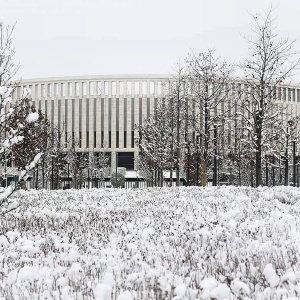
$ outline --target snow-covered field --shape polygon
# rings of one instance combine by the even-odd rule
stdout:
[[[0,220],[0,299],[95,299],[99,300],[160,299],[300,299],[300,189],[283,187],[258,189],[227,187],[203,189],[192,187],[171,189],[163,188],[129,190],[115,189],[51,191],[21,191],[19,195],[25,205],[16,212],[7,215]]]

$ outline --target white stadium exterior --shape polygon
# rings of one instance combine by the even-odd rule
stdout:
[[[154,111],[155,102],[167,94],[171,79],[170,75],[111,75],[107,76],[87,76],[42,78],[23,80],[14,94],[14,100],[20,99],[23,87],[31,88],[32,98],[37,108],[40,108],[52,124],[69,135],[75,136],[79,139],[78,152],[97,151],[105,151],[111,153],[111,167],[115,168],[118,159],[118,167],[124,167],[128,170],[137,170],[135,159],[138,154],[138,149],[135,143],[136,134],[135,125],[141,125],[144,119]],[[281,85],[276,91],[276,100],[285,104],[286,109],[295,116],[300,113],[300,87],[295,84]],[[243,83],[234,82],[235,85]]]
[[[138,154],[138,149],[135,144],[135,124],[141,124],[145,118],[152,113],[155,102],[166,92],[164,88],[170,77],[166,75],[120,75],[116,76],[95,76],[48,78],[22,80],[22,84],[18,86],[13,100],[19,99],[24,87],[30,88],[33,102],[46,115],[50,122],[68,134],[79,138],[78,153],[93,150],[111,152],[111,167],[116,168],[116,156],[119,161],[118,167],[124,167],[128,170],[136,170],[135,159]]]

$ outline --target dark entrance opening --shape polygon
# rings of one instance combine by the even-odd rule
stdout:
[[[128,170],[134,170],[134,152],[118,152],[118,167],[122,167],[127,169]]]

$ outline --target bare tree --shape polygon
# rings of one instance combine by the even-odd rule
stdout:
[[[193,112],[192,129],[196,134],[194,138],[197,146],[197,155],[200,155],[201,163],[201,185],[206,187],[208,179],[208,170],[215,154],[216,144],[216,137],[214,133],[215,126],[223,124],[226,117],[225,111],[228,109],[228,105],[226,104],[229,88],[230,77],[232,73],[232,68],[218,57],[215,57],[214,50],[209,50],[203,53],[199,53],[191,52],[187,58],[188,69],[187,80],[190,87],[190,96],[191,108]]]
[[[248,133],[248,143],[255,154],[255,168],[256,186],[263,185],[262,174],[262,165],[263,153],[270,151],[274,152],[274,147],[276,147],[278,132],[281,126],[279,122],[284,108],[281,104],[275,104],[278,97],[277,89],[280,84],[289,77],[292,73],[299,65],[299,55],[292,50],[293,42],[288,39],[281,39],[278,34],[276,27],[273,8],[261,14],[256,14],[252,16],[254,25],[252,31],[252,36],[246,39],[250,47],[249,59],[243,64],[243,68],[245,75],[245,85],[248,87],[245,89],[247,105],[245,105],[247,121],[244,128]],[[282,118],[288,119],[287,115]]]
[[[12,103],[12,96],[18,83],[12,81],[19,67],[20,66],[14,64],[13,59],[15,52],[12,41],[12,38],[14,30],[14,26],[9,26],[5,27],[1,21],[0,26],[0,134],[1,138],[0,143],[0,154],[5,154],[4,156],[11,155],[12,148],[16,145],[22,143],[25,137],[22,134],[22,130],[28,123],[32,123],[38,120],[38,114],[35,112],[29,112],[26,118],[18,121],[18,123],[13,127],[7,127],[8,120],[13,115],[17,108],[19,103]],[[18,204],[9,202],[8,198],[15,190],[15,186],[12,185],[6,186],[0,195],[0,203],[1,213],[6,213],[16,208]],[[21,182],[26,180],[31,170],[35,167],[41,156],[40,151],[33,156],[30,156],[24,167],[20,173],[17,187]],[[22,98],[30,98],[30,90],[24,88]],[[4,176],[7,177],[6,168],[7,161],[5,160],[1,162],[4,167]],[[28,151],[32,151],[29,148]]]
[[[157,104],[155,108],[154,114],[144,121],[143,125],[138,127],[139,137],[138,145],[140,149],[139,165],[139,169],[146,174],[149,173],[145,168],[146,166],[151,168],[154,185],[163,186],[163,171],[173,169],[174,161],[174,138],[173,133],[174,127],[170,126],[170,122],[172,122],[172,118],[170,115],[169,102],[162,98]]]
[[[14,88],[16,87],[17,82],[14,83],[14,78],[17,73],[19,69],[20,65],[14,63],[13,58],[15,54],[15,49],[13,45],[13,38],[12,40],[14,30],[16,25],[10,26],[5,26],[0,20],[0,87],[8,86]]]
[[[39,186],[42,186],[43,188],[47,188],[50,182],[50,189],[56,189],[60,188],[62,181],[68,181],[68,186],[70,186],[69,178],[74,178],[78,156],[76,152],[76,146],[78,145],[78,141],[70,135],[66,135],[64,129],[64,125],[62,128],[58,128],[58,126],[53,126],[51,127],[49,140],[47,145],[47,149],[44,154],[39,165],[40,173],[41,174],[39,182]]]
[[[166,112],[166,117],[169,124],[169,128],[171,137],[170,146],[170,159],[171,163],[170,168],[170,181],[172,181],[172,172],[174,165],[176,172],[176,186],[180,185],[181,170],[183,165],[184,155],[183,151],[187,146],[186,139],[188,131],[188,110],[188,99],[186,93],[186,79],[185,70],[179,61],[176,67],[175,72],[170,81],[169,89],[167,92],[167,97],[166,97],[168,108]]]
[[[88,178],[95,182],[95,187],[96,185],[96,181],[102,181],[107,177],[109,172],[108,171],[110,164],[111,159],[109,153],[105,151],[105,148],[101,151],[96,151],[94,148],[93,150],[89,152],[88,174]]]

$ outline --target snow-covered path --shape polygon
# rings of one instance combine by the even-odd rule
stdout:
[[[0,218],[0,299],[95,299],[99,300],[164,299],[300,299],[300,191],[296,188],[286,187],[252,189],[231,187],[205,188],[168,188],[127,190],[114,189],[19,192],[25,205],[18,211]]]

